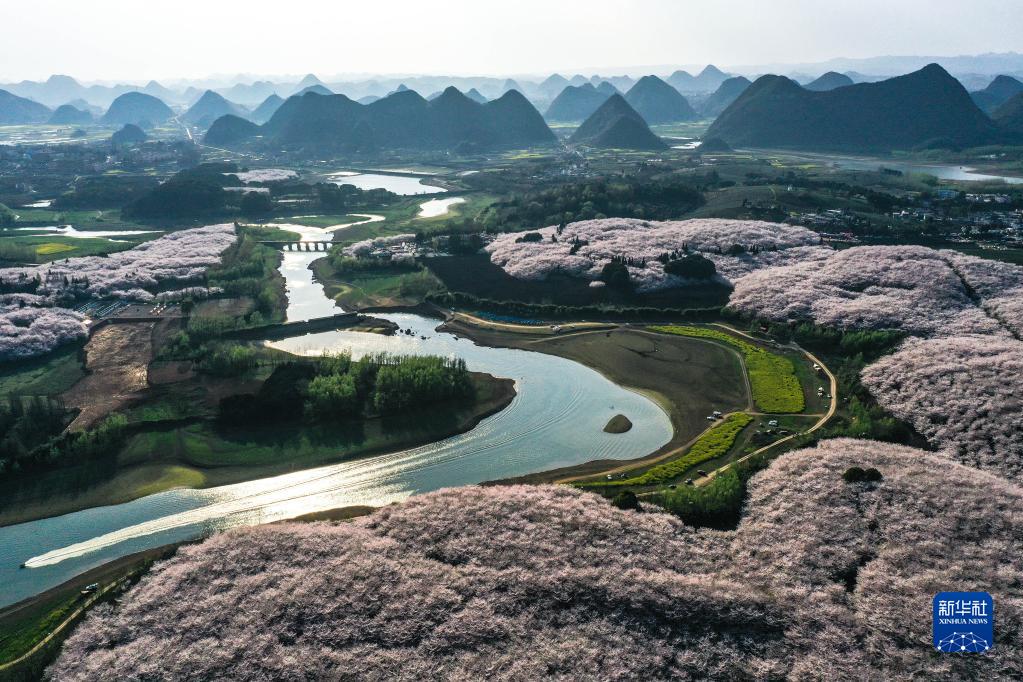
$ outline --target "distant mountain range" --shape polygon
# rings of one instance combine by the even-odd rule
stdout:
[[[0,85],[11,94],[34,100],[51,108],[70,103],[82,110],[81,101],[104,110],[119,96],[134,91],[154,96],[180,112],[194,105],[207,90],[212,90],[236,105],[252,109],[257,107],[272,94],[284,98],[314,88],[344,94],[355,101],[384,97],[402,84],[421,93],[439,93],[451,85],[466,93],[474,89],[487,99],[495,99],[511,89],[518,90],[544,111],[568,85],[580,86],[588,82],[597,88],[605,80],[624,94],[635,85],[635,79],[621,75],[609,76],[576,74],[569,76],[558,74],[542,77],[508,77],[427,75],[396,77],[377,76],[346,80],[329,80],[311,73],[300,77],[261,77],[243,76],[130,84],[82,84],[71,76],[58,74],[41,81],[24,81]],[[917,70],[932,62],[938,63],[955,76],[971,91],[983,91],[996,74],[1023,79],[1023,55],[1015,53],[952,57],[889,56],[864,59],[836,59],[825,62],[794,64],[763,64],[729,67],[727,71],[752,77],[767,74],[784,74],[804,84],[830,72],[842,74],[856,83],[876,81]],[[698,110],[702,100],[713,94],[730,75],[713,64],[691,72],[663,65],[640,68],[647,73],[656,74],[682,93]]]
[[[999,75],[982,90],[972,92],[971,96],[975,103],[984,111],[990,114],[1014,96],[1023,91],[1023,81],[1004,75]]]
[[[128,123],[119,130],[112,134],[110,141],[113,146],[128,146],[142,143],[146,141],[147,137],[146,133],[138,126],[130,123]]]
[[[570,138],[569,142],[589,145],[594,147],[645,150],[657,150],[666,148],[665,143],[653,133],[641,115],[633,109],[622,95],[616,94],[610,97],[588,118],[584,121]]]
[[[216,147],[224,146],[229,147],[260,134],[260,126],[250,121],[235,115],[229,114],[216,119],[206,132],[204,142],[209,145]]]
[[[312,84],[298,91],[295,95],[300,96],[311,93],[323,96],[327,96],[337,94],[322,84]],[[400,89],[403,86],[399,86]]]
[[[1006,130],[1019,135],[1023,135],[1023,91],[1015,95],[1000,106],[993,112],[992,116],[997,125]]]
[[[65,104],[58,107],[52,114],[46,123],[58,125],[82,125],[92,123],[94,120],[92,114],[88,111],[81,110],[69,104]]]
[[[291,97],[284,102],[267,123],[261,126],[246,126],[241,118],[233,117],[218,119],[209,130],[206,140],[211,144],[231,144],[260,134],[265,144],[296,149],[324,151],[362,151],[378,149],[457,149],[467,151],[529,146],[554,142],[555,138],[541,116],[523,95],[513,89],[495,100],[480,104],[453,87],[449,87],[433,101],[428,101],[416,92],[407,89],[366,105],[360,104],[343,95],[324,96],[312,93]]]
[[[596,87],[590,82],[579,86],[566,86],[553,101],[544,114],[545,120],[565,122],[583,121],[595,111],[612,95],[616,92],[612,86],[602,83],[600,88]]]
[[[275,94],[271,94],[250,113],[248,118],[259,125],[269,120],[286,100]]]
[[[804,63],[776,63],[737,65],[730,67],[733,71],[746,74],[757,73],[793,74],[798,73],[819,74],[831,71],[844,73],[855,72],[866,77],[883,77],[909,73],[919,70],[932,63],[938,64],[951,73],[986,75],[988,80],[998,74],[1023,73],[1023,54],[1015,52],[976,55],[946,56],[893,55],[862,58],[837,58],[825,61]]]
[[[708,65],[695,77],[683,70],[677,70],[667,78],[667,82],[681,93],[712,93],[730,76],[713,65]]]
[[[712,64],[691,73],[677,68],[669,77],[648,76],[637,81],[627,76],[553,74],[542,79],[447,76],[375,77],[344,81],[329,81],[311,73],[299,78],[262,78],[243,83],[235,79],[158,82],[84,85],[68,75],[54,75],[43,81],[26,81],[0,86],[0,116],[0,124],[51,123],[55,125],[87,125],[90,120],[119,127],[127,122],[160,124],[176,112],[187,124],[206,127],[226,115],[240,116],[260,125],[268,124],[289,95],[311,92],[326,96],[340,93],[362,105],[374,104],[401,89],[430,94],[430,100],[440,100],[447,88],[455,87],[480,106],[511,91],[521,93],[552,122],[579,122],[588,118],[614,94],[620,93],[649,125],[722,115],[742,96],[747,96],[743,108],[772,99],[764,94],[765,85],[752,90],[746,77],[729,75]],[[758,73],[790,73],[804,85],[790,104],[793,110],[809,114],[828,104],[804,98],[806,91],[825,93],[859,84],[890,82],[883,74],[905,73],[905,69],[919,63],[922,57],[881,57],[867,60],[833,60],[818,64],[758,65]],[[1023,89],[1023,54],[1009,53],[968,57],[935,58],[965,86],[977,107],[990,116]],[[736,144],[741,137],[761,139],[772,125],[768,120],[753,121],[749,132],[740,134],[727,119],[719,123]],[[917,113],[909,100],[925,93],[919,88],[899,104],[898,113],[876,111],[883,121]],[[945,78],[930,101],[945,106],[953,89]],[[858,119],[855,112],[820,112],[826,129],[832,120]],[[493,131],[484,135],[474,130],[469,137],[501,139],[502,135]],[[232,136],[255,134],[235,124]],[[867,130],[867,139],[884,138],[884,133]],[[805,125],[797,118],[789,128],[801,129]],[[818,137],[839,140],[843,135],[822,134]],[[776,84],[774,97],[779,97],[785,88]],[[752,72],[746,67],[732,67],[730,71]],[[940,119],[940,115],[922,115],[922,119]],[[668,73],[668,66],[649,73]],[[376,129],[383,123],[363,124]]]
[[[5,90],[0,90],[0,125],[14,125],[32,123],[43,123],[47,121],[52,113],[49,108],[35,101],[15,95]]]
[[[650,75],[641,78],[625,95],[625,101],[650,125],[688,121],[696,119],[698,115],[686,99],[678,90],[656,76]]]
[[[805,89],[819,92],[828,91],[854,84],[855,82],[849,75],[838,73],[830,70],[803,86]]]
[[[181,118],[186,124],[207,128],[218,118],[230,114],[238,116],[248,116],[248,111],[238,105],[231,103],[221,95],[211,90],[207,90],[187,111]]]
[[[128,92],[116,98],[100,121],[105,124],[121,125],[130,123],[142,127],[146,124],[151,125],[158,125],[173,117],[174,113],[163,101],[153,96],[138,92]]]
[[[719,88],[702,102],[700,106],[700,114],[706,118],[716,118],[751,85],[751,81],[743,76],[738,76],[724,80]]]
[[[758,79],[718,117],[707,132],[706,137],[719,137],[731,146],[791,148],[866,152],[913,148],[923,145],[953,146],[982,144],[997,138],[997,127],[975,104],[961,84],[937,64],[931,64],[917,72],[875,83],[856,84],[824,92],[809,91],[790,79],[779,76],[764,76]]]
[[[485,103],[489,100],[474,88],[466,92],[465,96],[474,101],[481,104]],[[437,91],[426,98],[430,101],[435,100],[444,93],[441,91]],[[366,102],[359,102],[366,104],[376,101],[381,98],[373,98]]]

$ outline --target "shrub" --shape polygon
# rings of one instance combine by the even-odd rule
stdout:
[[[713,261],[699,254],[687,254],[681,258],[674,260],[670,260],[664,267],[664,273],[687,279],[708,279],[713,278],[716,274],[716,267]]]
[[[640,508],[639,501],[635,493],[629,490],[625,490],[615,495],[611,502],[617,508],[625,510],[639,510]]]
[[[258,365],[258,356],[255,349],[235,344],[224,347],[218,347],[201,359],[200,365],[201,369],[215,375],[222,376],[238,376],[249,372]]]
[[[326,374],[314,378],[309,382],[306,392],[306,398],[305,407],[307,416],[315,419],[338,418],[346,418],[354,416],[360,412],[362,403],[358,393],[355,377],[349,374]]]
[[[537,232],[529,232],[515,239],[516,243],[532,243],[541,242],[544,236]]]
[[[847,469],[842,475],[843,479],[846,483],[871,483],[883,481],[883,476],[879,470],[873,467],[865,469],[858,466],[854,466]]]

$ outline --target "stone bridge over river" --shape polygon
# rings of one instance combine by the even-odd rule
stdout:
[[[284,251],[320,251],[327,252],[334,243],[331,241],[264,241],[258,242]]]

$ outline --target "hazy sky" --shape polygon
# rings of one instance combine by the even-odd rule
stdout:
[[[178,0],[158,3],[147,0],[0,0],[0,80],[17,80],[64,73],[84,79],[165,79],[239,73],[330,75],[352,73],[518,74],[573,70],[591,67],[716,63],[721,66],[896,54],[954,55],[1023,50],[1023,0],[625,0],[272,0]]]

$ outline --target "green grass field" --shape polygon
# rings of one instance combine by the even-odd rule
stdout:
[[[297,241],[301,238],[298,233],[282,229],[272,226],[245,226],[244,231],[261,241],[275,241],[286,242]],[[296,221],[296,224],[304,224]]]
[[[0,365],[0,396],[18,395],[35,396],[52,396],[66,391],[85,374],[83,364],[79,356],[82,343],[68,345],[44,357]]]
[[[722,331],[700,327],[675,325],[649,327],[653,331],[684,336],[714,340],[730,345],[739,351],[744,358],[750,381],[754,402],[761,411],[773,413],[798,413],[805,409],[803,390],[797,377],[791,360]]]
[[[53,601],[42,610],[32,610],[24,617],[5,622],[0,630],[0,664],[7,663],[25,654],[43,639],[75,610],[82,599],[78,594]]]
[[[430,271],[423,269],[416,271],[396,271],[389,268],[354,272],[336,276],[327,259],[314,261],[312,268],[318,281],[324,285],[325,294],[348,309],[385,305],[413,305],[422,301],[427,293],[443,290],[443,285]]]

